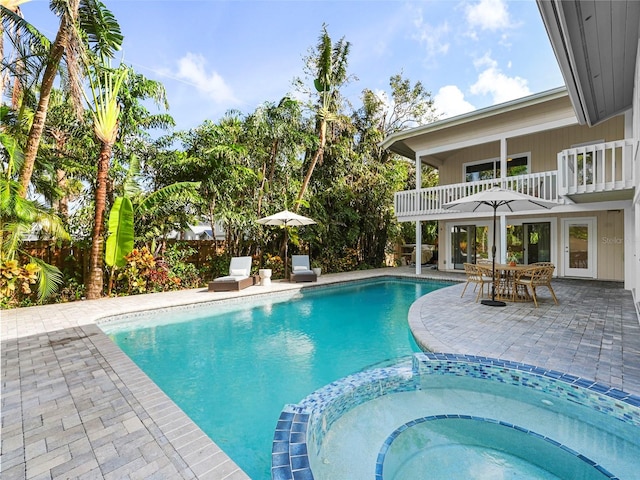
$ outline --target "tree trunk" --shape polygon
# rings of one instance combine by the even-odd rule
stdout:
[[[267,172],[267,162],[264,163],[262,169],[262,174],[263,178],[259,189],[259,193],[257,205],[257,214],[259,218],[261,215],[262,202],[264,195],[264,191],[266,183],[268,182],[272,184],[274,174],[279,142],[278,140],[275,140],[272,145],[271,153],[269,159],[270,166],[269,169],[269,176],[267,181],[266,170]]]
[[[92,237],[92,245],[90,255],[89,278],[86,295],[88,299],[97,299],[102,296],[103,288],[103,258],[104,250],[103,246],[104,240],[103,236],[107,189],[108,172],[112,148],[112,143],[102,143],[101,151],[99,156],[97,174],[97,180],[95,194],[95,206],[94,223]]]
[[[24,160],[20,175],[19,181],[21,185],[21,194],[24,199],[27,194],[33,172],[35,161],[45,124],[48,111],[48,106],[51,93],[59,64],[64,52],[64,46],[66,43],[68,26],[67,21],[63,18],[55,40],[51,48],[50,57],[44,72],[40,89],[40,95],[37,107],[24,151]]]
[[[319,136],[319,142],[320,144],[318,149],[312,160],[300,190],[293,208],[293,212],[297,213],[299,209],[300,203],[307,189],[313,172],[317,163],[322,157],[326,141],[326,135],[327,121],[323,118],[321,122]]]

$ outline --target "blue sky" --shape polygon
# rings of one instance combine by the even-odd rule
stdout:
[[[452,116],[564,85],[535,1],[477,0],[398,1],[394,0],[289,0],[285,1],[213,0],[102,0],[119,21],[124,36],[123,61],[147,77],[162,82],[167,90],[170,109],[179,129],[193,128],[207,119],[217,121],[229,108],[249,113],[266,100],[275,102],[293,90],[292,80],[303,75],[303,58],[316,43],[324,22],[334,42],[344,36],[352,45],[348,70],[358,78],[344,91],[353,105],[358,106],[363,88],[389,92],[389,77],[400,72],[413,82],[420,81],[433,96],[442,116]],[[57,29],[57,20],[50,11],[47,0],[32,0],[22,5],[22,15],[52,39]]]

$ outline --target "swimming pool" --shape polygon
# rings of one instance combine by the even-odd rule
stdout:
[[[294,296],[284,294],[200,307],[176,309],[109,320],[99,325],[126,354],[209,436],[251,477],[257,479],[270,477],[273,431],[283,405],[295,402],[324,385],[374,364],[419,351],[408,329],[407,314],[410,306],[419,296],[452,283],[388,278],[306,289]]]
[[[327,385],[295,404],[284,407],[274,436],[273,451],[274,478],[293,478],[293,474],[306,478],[369,478],[379,480],[416,479],[416,472],[429,472],[431,478],[507,479],[522,478],[575,480],[638,479],[637,460],[640,456],[640,398],[582,378],[521,363],[468,355],[416,353],[411,361],[363,371]]]

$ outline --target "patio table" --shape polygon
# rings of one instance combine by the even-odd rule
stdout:
[[[497,299],[511,301],[531,301],[532,299],[524,285],[518,285],[518,288],[514,296],[515,280],[515,274],[520,271],[531,268],[531,265],[524,265],[518,264],[514,265],[495,263],[495,295]],[[490,277],[492,274],[492,265],[489,263],[476,265],[485,272],[482,273]]]

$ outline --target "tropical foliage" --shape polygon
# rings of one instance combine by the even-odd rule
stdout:
[[[259,226],[255,220],[286,208],[314,218],[318,224],[289,231],[289,253],[307,252],[327,272],[384,266],[397,243],[414,234],[394,221],[393,193],[414,186],[414,166],[379,147],[381,140],[396,131],[435,120],[431,95],[423,86],[399,75],[391,77],[386,95],[363,88],[360,105],[353,106],[343,98],[342,90],[357,77],[347,69],[351,44],[344,38],[334,42],[323,24],[318,40],[305,59],[305,78],[293,79],[297,92],[264,103],[250,113],[231,111],[218,120],[207,120],[189,131],[174,131],[164,87],[124,64],[112,69],[111,63],[123,40],[117,20],[99,0],[54,0],[50,7],[61,23],[54,39],[48,39],[19,14],[18,2],[2,2],[2,23],[11,50],[3,53],[2,88],[12,103],[2,106],[2,178],[0,204],[3,225],[0,240],[3,295],[13,295],[2,307],[42,301],[58,290],[55,301],[203,286],[211,277],[226,273],[230,256],[253,255],[254,264],[273,269],[275,279],[283,275],[284,230]],[[24,238],[35,227],[51,242],[70,241],[90,255],[86,272],[77,266],[57,271],[20,248]],[[207,259],[207,268],[198,270],[189,260],[199,253],[185,246],[167,246],[169,237],[203,221],[212,230],[221,225],[225,233],[224,247]],[[438,182],[432,172],[422,172],[423,181]],[[32,285],[38,285],[39,296],[31,299]]]

